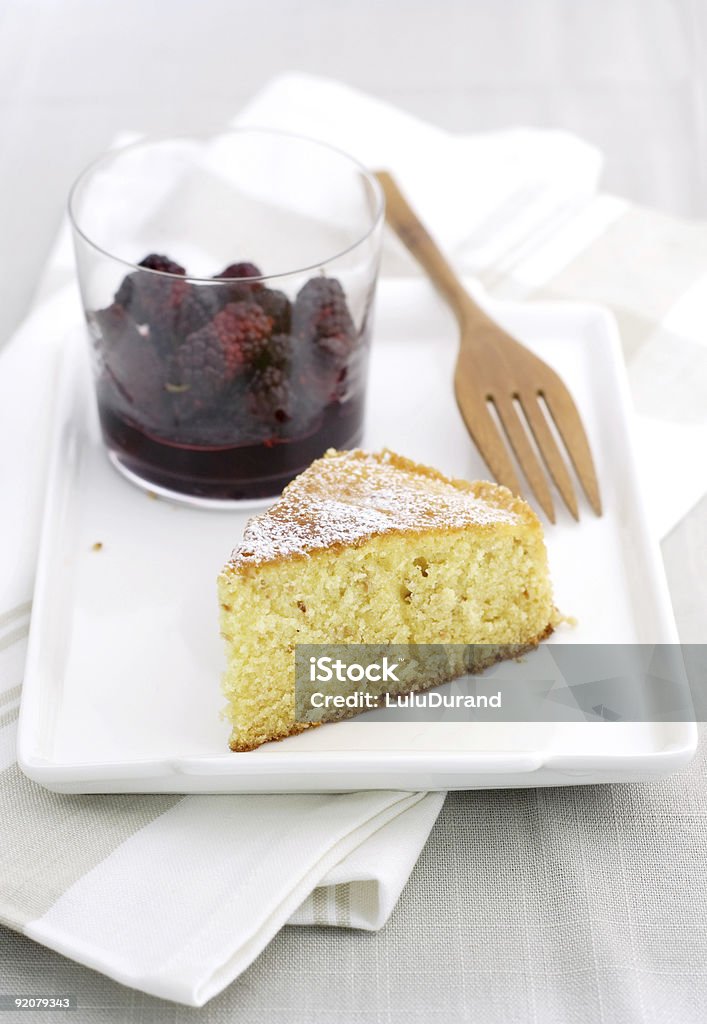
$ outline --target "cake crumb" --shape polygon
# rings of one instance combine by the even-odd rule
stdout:
[[[101,551],[103,548],[103,543],[99,541],[97,541],[93,543],[92,547],[92,551],[97,552]]]
[[[157,493],[151,490],[147,490],[146,493],[148,498],[154,501],[160,500],[159,499],[159,495],[158,497]]]

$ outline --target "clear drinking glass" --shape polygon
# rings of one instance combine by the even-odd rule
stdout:
[[[383,218],[383,197],[377,181],[351,157],[322,143],[289,134],[255,129],[238,129],[208,136],[148,140],[104,155],[83,172],[72,189],[69,203],[80,287],[89,331],[100,424],[110,460],[127,478],[151,490],[192,504],[223,504],[272,496],[329,447],[346,448],[359,444],[363,423],[369,341]]]

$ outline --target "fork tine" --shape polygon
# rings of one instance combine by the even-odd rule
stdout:
[[[555,377],[550,387],[545,386],[538,392],[543,398],[572,462],[576,472],[592,508],[599,517],[603,514],[599,487],[591,451],[581,418],[570,394],[560,378]]]
[[[457,375],[455,379],[455,392],[459,408],[468,430],[479,452],[489,468],[493,477],[501,484],[505,486],[515,495],[520,495],[520,485],[505,443],[494,421],[489,412],[485,398],[477,398],[468,384]]]
[[[542,396],[594,511],[601,516],[601,502],[596,474],[587,438],[574,402],[561,380],[551,368],[503,330],[472,298],[434,240],[419,220],[389,173],[378,171],[377,176],[386,198],[386,219],[406,247],[424,268],[455,314],[460,328],[460,347],[454,375],[455,392],[460,411],[472,438],[494,477],[516,494],[520,493],[518,478],[506,441],[510,441],[518,462],[549,519],[555,521],[548,479],[529,437],[529,428],[550,474],[573,515],[578,518],[577,501],[564,461],[544,413],[537,400],[526,404],[522,417],[507,391],[511,380],[535,381],[535,396]],[[491,415],[487,403],[498,389],[509,396],[495,403],[502,430]]]
[[[555,512],[545,473],[529,441],[528,436],[512,400],[508,398],[494,396],[493,401],[503,426],[526,478],[541,507],[551,522],[555,524]]]
[[[534,394],[521,393],[519,397],[520,402],[536,442],[552,478],[574,519],[579,521],[579,514],[577,501],[572,482],[563,457],[559,449],[545,417]]]

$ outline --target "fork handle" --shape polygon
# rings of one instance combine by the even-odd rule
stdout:
[[[386,201],[386,219],[405,246],[426,271],[432,281],[449,303],[460,324],[468,328],[474,323],[489,324],[489,318],[471,298],[457,275],[407,201],[391,174],[386,171],[376,171],[375,175],[383,190]]]

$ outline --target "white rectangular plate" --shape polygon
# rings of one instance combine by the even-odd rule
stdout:
[[[66,792],[279,792],[367,789],[442,789],[548,785],[656,778],[682,766],[694,753],[697,729],[690,723],[408,723],[351,721],[329,725],[248,753],[234,754],[227,747],[228,727],[219,717],[223,652],[217,624],[216,575],[239,538],[248,513],[193,510],[151,498],[118,475],[102,451],[83,337],[70,342],[60,387],[19,730],[19,763],[26,774],[49,788]],[[595,454],[606,513],[597,519],[584,503],[579,525],[563,509],[546,534],[558,608],[579,620],[575,629],[560,629],[551,643],[673,643],[676,633],[657,543],[649,536],[634,469],[625,377],[615,324],[605,310],[566,304],[523,305],[492,303],[488,308],[499,321],[559,371],[579,403]],[[457,333],[450,314],[424,281],[384,281],[380,283],[370,380],[366,448],[388,447],[454,475],[471,478],[487,475],[456,410],[451,385]]]

